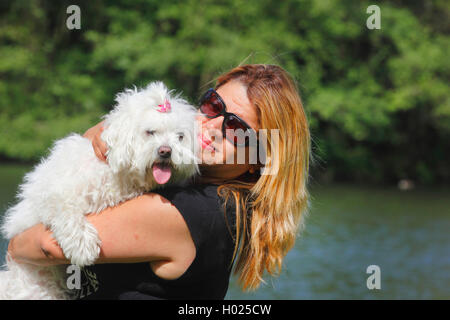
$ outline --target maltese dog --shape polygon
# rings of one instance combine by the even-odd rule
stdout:
[[[93,264],[99,255],[101,243],[96,230],[84,216],[89,213],[96,213],[142,194],[147,191],[169,185],[181,185],[198,172],[196,128],[195,123],[196,109],[178,96],[174,96],[162,82],[153,82],[143,89],[126,90],[116,96],[116,104],[113,110],[105,116],[105,129],[101,136],[108,146],[107,163],[100,161],[95,155],[90,141],[77,134],[73,134],[56,142],[47,158],[43,159],[31,172],[25,175],[24,182],[19,188],[18,203],[7,210],[2,227],[3,236],[8,239],[41,222],[51,230],[55,239],[71,263],[81,267]],[[7,255],[5,270],[0,271],[0,299],[65,299],[69,298],[64,278],[64,266],[41,267],[16,263]]]

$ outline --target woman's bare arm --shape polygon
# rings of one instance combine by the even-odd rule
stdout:
[[[127,201],[115,207],[106,209],[98,214],[92,214],[86,217],[97,230],[102,243],[100,255],[96,263],[131,263],[136,262],[159,261],[175,262],[188,260],[192,261],[195,256],[195,247],[188,228],[183,218],[179,212],[169,201],[157,194],[149,193]],[[12,239],[8,248],[8,252],[15,261],[41,265],[67,264],[71,263],[65,258],[61,249],[53,238],[51,232],[45,229],[44,225],[40,224],[25,231]]]

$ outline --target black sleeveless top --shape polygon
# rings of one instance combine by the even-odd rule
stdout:
[[[183,275],[175,280],[166,280],[159,277],[154,274],[148,262],[136,263],[98,264],[81,269],[82,278],[81,289],[75,294],[81,299],[221,299],[225,297],[228,288],[234,244],[235,224],[235,207],[231,198],[225,211],[222,200],[217,194],[217,185],[199,185],[184,187],[170,187],[155,191],[173,204],[184,218],[196,248],[196,257]]]

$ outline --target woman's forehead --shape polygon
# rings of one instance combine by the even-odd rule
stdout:
[[[218,88],[217,91],[218,93],[224,101],[228,112],[234,113],[237,115],[247,123],[254,129],[257,130],[259,127],[258,119],[256,109],[252,104],[248,98],[247,93],[247,87],[241,83],[237,81],[230,81],[223,85]]]

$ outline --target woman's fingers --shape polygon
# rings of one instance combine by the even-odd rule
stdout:
[[[88,129],[84,134],[83,137],[87,138],[87,139],[91,140],[91,143],[94,139],[94,138],[98,132],[98,131],[102,130],[104,121],[103,123],[103,121]]]
[[[93,140],[92,143],[96,156],[102,161],[106,162],[107,161],[106,154],[108,149],[106,144],[101,138],[101,134],[105,128],[101,127],[101,131],[100,129],[96,135],[95,135]]]
[[[94,147],[94,152],[97,158],[102,161],[106,162],[106,158],[102,152],[101,152],[99,148]]]
[[[104,129],[103,125],[105,121],[102,121],[93,127],[87,130],[83,136],[91,141],[94,151],[94,152],[98,159],[105,162],[107,161],[106,154],[108,149],[106,143],[101,139],[101,135]]]

